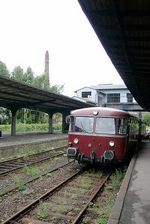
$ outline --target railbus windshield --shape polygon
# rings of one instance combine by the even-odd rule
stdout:
[[[92,133],[101,134],[118,134],[123,135],[127,134],[128,119],[124,118],[119,119],[121,118],[102,117],[96,117],[80,116],[74,117],[72,116],[70,121],[69,130],[69,131],[78,132]]]
[[[115,134],[115,119],[113,118],[104,118],[100,117],[102,118],[96,118],[96,120],[95,133],[101,134],[99,133],[108,134]]]
[[[80,132],[93,133],[94,123],[94,117],[76,117],[74,120],[74,117],[71,117],[71,123],[70,121],[69,131]]]

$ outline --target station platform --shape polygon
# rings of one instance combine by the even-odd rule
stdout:
[[[141,144],[139,152],[132,159],[130,163],[129,167],[122,184],[115,204],[109,219],[108,224],[149,224],[150,222],[150,142],[148,141],[143,141]]]
[[[21,134],[19,133],[18,135],[14,136],[3,135],[3,138],[0,138],[0,160],[4,160],[8,158],[12,158],[16,156],[18,154],[28,153],[30,150],[30,153],[33,149],[34,148],[42,147],[42,144],[46,144],[53,148],[54,147],[58,147],[61,145],[67,144],[68,134],[56,133],[57,134],[39,133]]]
[[[67,139],[68,135],[66,134],[57,134],[39,133],[31,133],[27,134],[19,134],[15,136],[10,136],[6,135],[5,134],[3,138],[0,138],[0,149],[4,149],[9,147],[18,145],[32,144],[52,141],[55,140]]]

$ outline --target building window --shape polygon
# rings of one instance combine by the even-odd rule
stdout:
[[[107,94],[107,103],[120,103],[120,94]]]
[[[127,102],[129,103],[133,103],[133,97],[131,93],[127,93]]]
[[[89,98],[90,95],[91,97],[91,92],[82,92],[82,98]]]

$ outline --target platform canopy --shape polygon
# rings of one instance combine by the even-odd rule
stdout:
[[[150,110],[150,1],[148,0],[78,0],[84,12],[89,20],[97,35],[100,41],[104,47],[108,55],[128,88],[140,106],[145,109]]]
[[[42,111],[47,113],[52,112],[62,112],[66,111],[67,112],[75,109],[93,106],[92,104],[79,101],[63,95],[57,94],[56,94],[26,85],[16,81],[8,79],[4,77],[0,76],[0,107],[4,107],[12,110],[14,109],[27,108],[35,110]]]

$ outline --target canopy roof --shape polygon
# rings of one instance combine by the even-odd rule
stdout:
[[[89,20],[112,62],[114,65],[130,91],[139,105],[145,109],[150,109],[150,1],[148,0],[92,0],[78,0],[84,12]]]
[[[8,79],[4,77],[0,76],[0,105],[1,107],[5,107],[9,109],[13,109],[28,108],[30,109],[42,111],[47,113],[52,111],[57,112],[68,111],[80,108],[88,107],[92,106],[90,105],[92,104],[79,101],[63,95],[57,94],[56,94],[26,85],[16,81]]]

